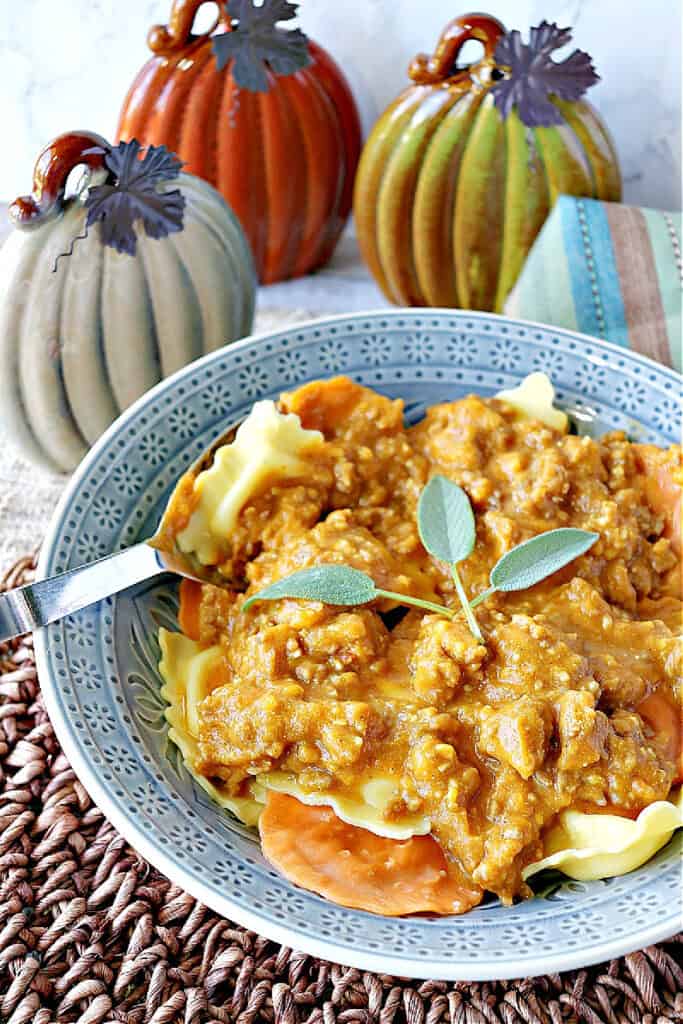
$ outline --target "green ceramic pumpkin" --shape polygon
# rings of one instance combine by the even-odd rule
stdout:
[[[151,162],[140,161],[137,144],[115,148],[93,133],[72,132],[55,139],[37,159],[32,195],[17,199],[9,209],[15,228],[0,251],[0,421],[5,433],[28,459],[59,471],[70,471],[120,412],[163,378],[198,357],[250,332],[255,298],[255,274],[250,251],[240,225],[220,195],[200,178],[179,173],[179,162],[161,146],[148,153]],[[71,198],[64,198],[68,173],[81,164],[90,169],[84,188]],[[108,165],[118,155],[121,179]]]
[[[354,213],[361,252],[387,298],[402,305],[456,307],[500,311],[532,244],[554,202],[561,193],[618,201],[622,191],[614,146],[598,114],[580,95],[598,79],[588,55],[578,51],[559,64],[549,54],[570,39],[568,31],[544,23],[531,31],[529,45],[522,43],[518,31],[507,34],[499,21],[484,15],[470,15],[455,19],[445,29],[432,56],[418,55],[408,68],[412,84],[384,111],[364,147],[355,184]],[[463,69],[456,65],[460,48],[472,38],[484,45],[482,60]]]

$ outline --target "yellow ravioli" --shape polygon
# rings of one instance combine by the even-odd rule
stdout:
[[[568,416],[554,406],[555,393],[553,385],[549,377],[541,371],[529,374],[517,387],[498,392],[495,397],[504,401],[526,417],[540,421],[557,430],[566,433],[568,426]]]
[[[224,656],[220,647],[201,648],[196,642],[178,633],[173,633],[162,628],[158,631],[162,655],[159,666],[164,683],[160,692],[169,705],[164,714],[170,726],[168,737],[180,750],[186,767],[200,786],[221,806],[227,809],[245,824],[252,826],[257,823],[265,797],[261,790],[261,802],[253,794],[249,797],[236,797],[227,793],[195,771],[198,726],[197,707],[199,702],[214,687],[216,680],[216,670]]]
[[[177,534],[176,540],[181,552],[194,554],[203,565],[216,565],[243,506],[269,482],[305,475],[306,467],[302,454],[322,445],[324,438],[318,431],[303,430],[298,415],[279,413],[273,401],[262,401],[254,404],[251,412],[238,429],[234,441],[217,449],[211,467],[198,474],[192,488],[199,499],[186,527]]]
[[[546,836],[547,855],[541,860],[528,866],[522,874],[525,879],[546,868],[554,868],[575,879],[582,880],[594,880],[625,874],[642,865],[669,841],[675,830],[683,825],[683,788],[671,800],[658,801],[643,809],[635,820],[610,814],[588,814],[570,810],[562,812],[559,822]]]
[[[397,821],[387,820],[386,813],[398,796],[398,786],[396,780],[385,776],[376,776],[365,781],[360,787],[359,792],[362,799],[321,791],[310,791],[303,788],[292,774],[281,772],[273,772],[257,777],[263,788],[288,795],[309,806],[330,806],[339,819],[348,824],[368,830],[378,836],[394,839],[406,839],[416,835],[427,835],[431,829],[431,821],[422,815],[412,815]]]

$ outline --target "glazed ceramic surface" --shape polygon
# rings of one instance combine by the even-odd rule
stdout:
[[[86,214],[83,192],[64,201],[63,194],[68,174],[79,164],[90,164],[90,183],[98,184],[102,159],[86,152],[105,140],[88,133],[70,133],[55,140],[41,155],[36,166],[33,196],[18,199],[11,208],[19,224],[0,249],[0,421],[5,432],[26,457],[54,470],[71,471],[117,415],[161,379],[200,356],[250,332],[255,300],[255,278],[251,256],[242,229],[221,196],[205,182],[183,173],[168,186],[180,190],[185,199],[183,229],[164,238],[149,238],[137,220],[133,228],[137,241],[136,256],[120,253],[100,242],[100,225],[91,226],[85,236]]]
[[[539,881],[539,897],[507,909],[492,901],[461,917],[389,919],[336,906],[287,882],[265,863],[254,835],[215,806],[185,771],[177,749],[168,742],[158,668],[157,628],[176,628],[176,583],[171,578],[131,590],[40,632],[35,638],[39,673],[48,710],[70,762],[100,807],[136,848],[171,879],[218,912],[289,946],[343,963],[404,976],[475,980],[543,973],[599,961],[649,944],[680,928],[680,844],[675,840],[649,863],[625,877],[589,883],[572,882],[557,875]],[[493,316],[440,310],[382,312],[331,318],[241,342],[204,358],[155,388],[117,421],[80,467],[54,518],[42,553],[40,573],[45,576],[93,559],[150,535],[176,478],[227,423],[246,414],[253,402],[314,378],[343,372],[391,396],[403,396],[408,420],[418,420],[428,404],[476,392],[486,395],[513,385],[532,369],[544,369],[555,381],[559,400],[584,432],[625,429],[632,437],[664,445],[677,439],[681,413],[681,384],[677,374],[627,351],[573,333]]]
[[[203,0],[174,0],[168,26],[157,26],[149,32],[148,43],[154,55],[134,80],[121,111],[118,133],[122,139],[136,138],[143,144],[166,144],[186,162],[186,170],[206,179],[221,192],[238,217],[251,244],[260,280],[265,283],[305,274],[328,261],[351,209],[353,181],[360,149],[360,123],[355,103],[344,75],[326,51],[309,41],[310,65],[291,75],[278,76],[267,70],[269,91],[260,93],[238,88],[231,75],[231,63],[219,72],[212,49],[211,33],[192,35],[192,22]],[[229,19],[221,12],[218,22],[223,31],[230,31]]]
[[[619,201],[621,189],[617,159],[609,136],[595,110],[585,101],[570,103],[551,98],[564,119],[560,126],[528,128],[513,110],[504,120],[495,106],[491,89],[501,75],[493,57],[504,28],[497,20],[484,15],[468,15],[447,25],[432,56],[418,55],[408,68],[412,84],[391,104],[377,122],[363,150],[355,185],[354,214],[360,248],[370,269],[386,296],[398,305],[447,306],[500,311],[535,238],[556,198],[562,193]],[[459,50],[472,38],[484,44],[483,60],[464,69],[456,68]]]

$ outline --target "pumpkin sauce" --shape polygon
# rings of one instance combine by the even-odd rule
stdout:
[[[423,814],[469,907],[490,890],[506,902],[530,894],[521,872],[543,856],[543,836],[565,808],[633,816],[652,802],[665,799],[680,776],[680,535],[681,453],[630,443],[621,432],[594,439],[568,434],[522,415],[503,400],[470,397],[432,407],[419,425],[405,429],[402,405],[342,378],[305,385],[281,397],[280,410],[298,414],[303,428],[322,432],[325,440],[305,457],[305,472],[296,479],[274,481],[242,507],[221,571],[252,593],[299,569],[316,564],[343,564],[366,571],[380,587],[459,607],[448,567],[428,555],[419,541],[415,514],[421,489],[436,472],[464,487],[476,512],[477,545],[460,570],[471,599],[487,588],[489,571],[503,553],[535,533],[572,525],[601,535],[589,552],[530,590],[493,596],[476,608],[485,643],[478,643],[463,620],[394,607],[387,600],[349,609],[292,599],[258,603],[242,614],[243,593],[207,585],[185,585],[180,626],[203,646],[221,645],[224,655],[219,683],[199,704],[196,771],[239,796],[253,776],[277,770],[292,773],[304,790],[355,795],[370,777],[396,779],[395,798],[384,814],[391,820]],[[319,808],[312,812],[318,829],[332,814]]]

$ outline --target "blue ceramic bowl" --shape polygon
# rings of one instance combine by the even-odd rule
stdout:
[[[493,901],[461,917],[390,919],[340,907],[292,885],[267,866],[254,835],[215,806],[188,775],[174,746],[168,742],[158,669],[157,628],[176,623],[176,583],[171,579],[139,586],[41,631],[35,640],[41,684],[54,726],[74,769],[101,809],[135,848],[168,877],[219,913],[284,944],[348,965],[405,976],[476,980],[503,978],[557,971],[606,959],[662,939],[681,927],[680,843],[675,840],[649,863],[625,877],[589,883],[552,879],[537,898],[507,909]],[[111,427],[78,469],[52,521],[39,566],[43,575],[60,572],[150,536],[175,480],[227,423],[246,414],[253,402],[315,378],[343,372],[389,395],[405,397],[408,417],[418,419],[425,405],[475,392],[488,394],[513,385],[534,368],[546,371],[556,384],[559,400],[590,433],[618,427],[638,439],[664,445],[677,439],[681,415],[681,382],[677,374],[628,351],[574,333],[489,315],[449,310],[399,310],[335,317],[244,340],[194,363],[146,394]]]

